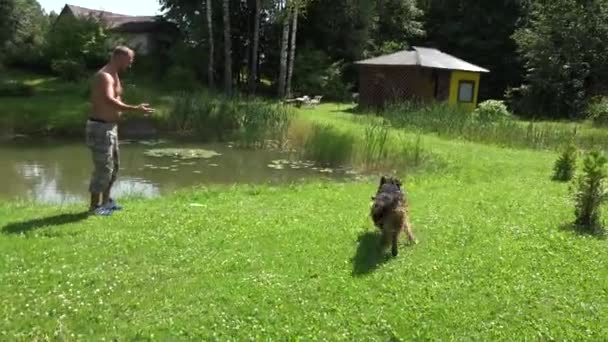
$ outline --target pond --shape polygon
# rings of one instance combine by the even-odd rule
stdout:
[[[247,183],[252,184],[276,184],[296,182],[308,179],[346,180],[358,177],[354,172],[346,168],[332,170],[316,167],[312,162],[297,162],[288,153],[275,151],[240,149],[227,144],[204,144],[157,140],[142,140],[138,141],[122,141],[120,145],[121,150],[119,179],[114,187],[113,195],[119,197],[128,195],[133,196],[154,197],[180,189],[202,185]],[[89,151],[84,144],[80,142],[53,140],[20,140],[22,141],[0,144],[0,200],[23,199],[55,204],[80,202],[88,200],[88,184],[92,169],[92,163]],[[203,149],[212,152],[201,158],[181,158],[174,156],[159,156],[152,152],[156,149]]]

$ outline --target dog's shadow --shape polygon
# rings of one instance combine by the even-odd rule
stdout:
[[[77,213],[63,214],[21,222],[17,222],[6,225],[2,229],[3,234],[20,234],[43,228],[62,225],[79,222],[87,218],[88,216],[88,212]]]
[[[377,232],[367,231],[359,235],[357,251],[355,255],[352,259],[353,268],[352,275],[355,276],[363,276],[373,272],[380,266],[390,260],[390,256],[380,248],[381,236]]]

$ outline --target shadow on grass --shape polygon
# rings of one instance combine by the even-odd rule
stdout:
[[[17,234],[26,233],[30,231],[42,228],[63,225],[78,222],[84,220],[89,216],[87,211],[79,213],[63,214],[49,217],[20,222],[12,223],[7,225],[2,228],[2,232],[5,234]]]
[[[606,227],[596,231],[588,231],[574,223],[570,222],[571,223],[565,223],[558,228],[562,231],[570,232],[579,236],[592,237],[602,240],[604,240],[608,238]]]
[[[380,235],[375,232],[368,231],[361,234],[358,239],[358,247],[355,255],[352,259],[353,267],[352,276],[363,276],[373,272],[381,265],[387,262],[389,259],[388,255],[383,252],[380,248]]]

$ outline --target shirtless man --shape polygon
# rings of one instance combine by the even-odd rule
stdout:
[[[94,75],[91,94],[92,111],[89,116],[86,126],[86,142],[92,153],[94,168],[89,186],[89,190],[91,194],[90,213],[105,216],[109,215],[115,210],[122,209],[110,196],[110,191],[116,179],[119,166],[119,153],[117,131],[117,124],[120,120],[122,111],[132,111],[141,112],[145,115],[154,111],[148,104],[144,103],[137,106],[127,105],[121,101],[122,88],[118,73],[127,70],[133,62],[134,53],[130,48],[119,46],[114,49],[110,61]]]

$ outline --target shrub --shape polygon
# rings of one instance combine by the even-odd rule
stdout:
[[[51,67],[54,73],[61,78],[67,81],[77,81],[83,78],[85,74],[85,67],[83,63],[75,60],[67,59],[61,59],[57,60],[52,60]]]
[[[503,101],[497,100],[488,100],[479,104],[479,106],[474,110],[473,115],[474,119],[482,123],[494,123],[503,122],[509,120],[512,116]]]
[[[606,164],[608,160],[601,152],[594,150],[585,156],[583,173],[576,179],[575,184],[574,198],[575,202],[575,223],[578,228],[585,232],[592,233],[600,232],[602,228],[601,223],[601,206],[608,199],[608,195],[605,182],[607,177]]]
[[[608,126],[608,97],[599,97],[601,98],[594,99],[589,105],[587,109],[587,117],[592,120],[593,124],[597,126],[604,127]]]
[[[576,148],[572,143],[565,148],[560,156],[556,161],[554,167],[554,172],[553,179],[559,181],[570,181],[574,176],[576,168],[577,152]]]

